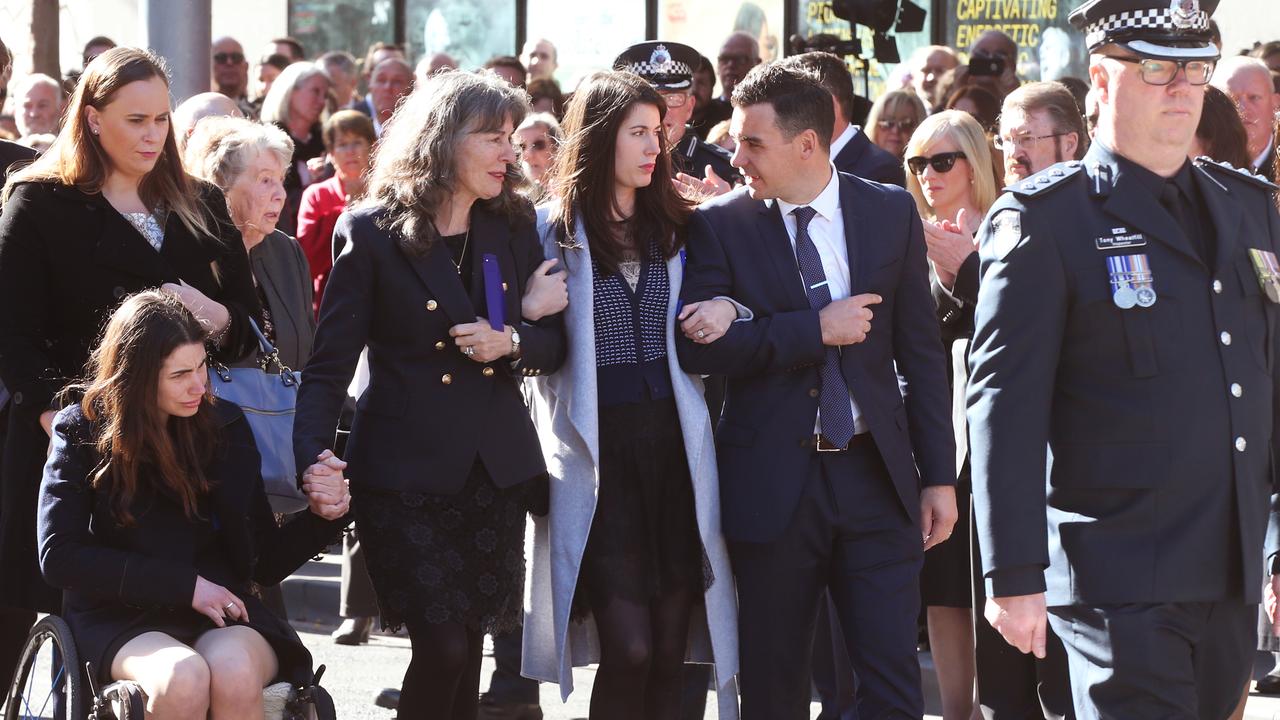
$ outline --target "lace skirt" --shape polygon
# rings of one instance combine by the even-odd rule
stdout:
[[[603,607],[614,597],[644,604],[672,589],[692,590],[697,601],[712,580],[709,563],[705,562],[697,522],[693,491],[678,414],[673,398],[600,408],[600,483],[596,510],[583,557],[573,615],[582,619],[591,607]]]
[[[494,634],[515,629],[521,622],[524,573],[523,545],[530,487],[535,483],[525,482],[509,488],[497,488],[478,458],[462,491],[452,495],[388,491],[352,485],[352,507],[378,603],[383,629],[396,629],[407,622],[435,623],[456,622]]]

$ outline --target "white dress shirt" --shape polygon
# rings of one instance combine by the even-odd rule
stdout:
[[[816,213],[808,225],[808,233],[820,256],[832,301],[848,298],[851,294],[851,276],[845,227],[841,211],[839,187],[839,175],[834,166],[830,165],[831,179],[816,198],[808,204]],[[800,206],[776,199],[794,254],[797,224],[796,217],[791,213]],[[850,397],[856,435],[866,432],[867,428],[851,392]],[[815,421],[815,432],[821,432],[821,417]],[[803,287],[803,281],[797,264],[796,277]]]

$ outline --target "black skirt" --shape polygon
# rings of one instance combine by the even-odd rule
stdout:
[[[642,604],[673,590],[691,590],[697,602],[712,579],[701,545],[692,486],[676,404],[672,398],[602,408],[599,421],[600,477],[596,508],[582,562],[574,607],[574,617],[583,617],[591,607],[604,607],[615,597]]]
[[[974,575],[971,533],[971,516],[972,496],[971,485],[965,477],[956,487],[956,501],[958,516],[951,536],[925,553],[921,579],[922,604],[927,607],[972,608]]]
[[[534,482],[521,483],[509,488],[497,488],[478,457],[461,492],[449,495],[389,491],[352,485],[352,508],[377,599],[383,628],[397,629],[405,623],[438,624],[452,621],[496,635],[520,626],[523,600],[524,563],[523,548],[527,509]]]

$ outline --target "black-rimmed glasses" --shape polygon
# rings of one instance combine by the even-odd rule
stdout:
[[[1148,84],[1158,86],[1170,85],[1177,76],[1179,68],[1183,70],[1188,83],[1194,86],[1200,86],[1208,83],[1216,66],[1216,61],[1199,59],[1183,60],[1172,60],[1115,56],[1106,56],[1115,60],[1138,65],[1141,79]]]
[[[916,122],[909,120],[899,120],[895,121],[887,120],[881,120],[876,123],[879,130],[885,131],[894,130],[904,133],[909,133],[913,131],[916,126]]]
[[[221,52],[213,55],[213,59],[216,64],[225,65],[237,65],[245,62],[245,57],[242,53],[236,52]]]
[[[958,151],[937,153],[932,156],[917,156],[910,158],[906,161],[909,168],[914,175],[921,175],[927,167],[932,167],[937,173],[944,174],[952,170],[957,160],[965,158],[965,153]]]

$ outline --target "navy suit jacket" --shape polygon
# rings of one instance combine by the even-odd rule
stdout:
[[[723,338],[705,346],[677,337],[678,355],[686,371],[728,376],[726,397],[717,435],[723,531],[731,541],[767,542],[777,537],[789,522],[803,490],[803,479],[811,461],[820,367],[825,355],[818,313],[809,306],[791,244],[776,202],[754,201],[744,187],[701,206],[691,218],[687,251],[688,264],[681,298],[686,304],[719,296],[731,297],[753,310],[753,319],[734,323]],[[931,296],[922,226],[911,196],[900,189],[840,174],[840,201],[847,239],[853,294],[877,293],[884,301],[873,308],[872,330],[864,342],[842,348],[842,371],[908,516],[918,518],[920,486],[955,484],[955,463],[945,356]]]
[[[891,154],[872,143],[863,131],[859,127],[853,137],[832,160],[838,171],[876,182],[905,187],[905,173],[902,163]]]

